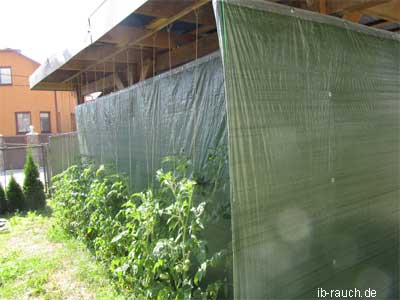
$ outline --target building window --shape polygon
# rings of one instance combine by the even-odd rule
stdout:
[[[31,124],[31,113],[29,112],[17,112],[16,115],[16,120],[17,134],[24,134],[29,132],[29,127]]]
[[[0,67],[0,85],[11,85],[12,83],[11,67]]]
[[[51,132],[50,119],[50,112],[40,112],[40,120],[41,132],[44,133],[49,133]]]

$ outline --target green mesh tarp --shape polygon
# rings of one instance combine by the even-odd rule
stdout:
[[[62,172],[71,166],[76,164],[80,162],[81,158],[78,140],[77,132],[73,132],[69,133],[51,136],[49,138],[49,142],[47,146],[47,156],[49,172],[50,177],[54,176]]]
[[[214,199],[214,203],[225,203],[231,199],[233,218],[234,285],[235,299],[302,299],[333,298],[322,293],[334,289],[359,290],[363,298],[367,289],[376,289],[375,299],[397,299],[399,295],[399,192],[399,125],[400,100],[399,39],[393,34],[363,28],[341,20],[275,5],[261,1],[214,1],[221,47],[223,68],[217,53],[77,108],[80,152],[100,163],[114,163],[118,172],[126,174],[131,188],[138,191],[152,184],[155,171],[162,166],[161,161],[166,156],[182,154],[191,158],[198,173],[207,167],[210,150],[229,145],[229,177],[225,174],[223,186]],[[230,234],[228,219],[208,228],[212,248],[229,244]]]
[[[208,209],[214,217],[206,232],[206,238],[209,242],[209,248],[211,253],[230,247],[231,237],[229,183],[227,161],[227,137],[225,99],[222,66],[219,53],[215,53],[118,92],[100,98],[93,102],[78,106],[76,112],[81,155],[98,163],[113,163],[117,172],[126,175],[132,192],[138,192],[153,184],[157,170],[163,167],[162,160],[170,156],[182,156],[191,160],[199,186],[207,183],[218,172],[217,187],[208,198]],[[219,155],[220,163],[219,171],[209,167],[213,162],[210,158]]]
[[[222,1],[214,1],[225,76],[228,128],[230,177],[232,198],[235,299],[318,299],[318,289],[330,290],[358,289],[363,293],[370,288],[376,290],[376,299],[398,299],[399,271],[399,115],[400,111],[399,66],[399,38],[393,34],[354,25],[339,19],[301,11],[261,1]],[[330,294],[326,299],[335,299]]]
[[[191,159],[196,170],[201,170],[207,163],[208,155],[211,151],[227,145],[226,115],[222,69],[220,55],[216,53],[165,73],[121,91],[102,97],[93,102],[78,106],[76,112],[81,154],[102,163],[112,162],[119,173],[127,174],[131,186],[136,190],[140,190],[152,184],[155,179],[155,171],[162,167],[162,159],[168,156],[181,155]]]

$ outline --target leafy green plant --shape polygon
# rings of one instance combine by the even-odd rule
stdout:
[[[138,299],[216,299],[223,282],[219,280],[208,284],[201,285],[208,269],[216,266],[223,259],[223,252],[218,252],[210,256],[207,250],[207,242],[200,237],[204,227],[204,202],[195,205],[193,201],[194,192],[196,183],[192,180],[175,176],[172,172],[165,172],[160,169],[157,173],[157,178],[160,184],[159,189],[150,189],[144,192],[135,194],[124,206],[120,213],[126,225],[123,232],[113,238],[112,243],[128,246],[128,255],[118,261],[114,260],[112,269],[117,281],[121,287],[133,288]]]
[[[5,192],[1,184],[0,185],[0,214],[3,214],[7,212],[8,208]]]
[[[203,236],[205,225],[207,219],[205,207],[207,203],[196,200],[196,182],[192,179],[190,162],[184,159],[167,158],[166,163],[173,162],[173,167],[171,171],[158,170],[157,175],[157,184],[145,191],[129,195],[125,182],[111,170],[103,166],[96,168],[92,164],[84,167],[74,166],[53,179],[53,207],[60,225],[75,236],[84,241],[94,252],[97,258],[109,266],[110,273],[117,287],[128,294],[129,298],[137,300],[158,299],[216,299],[221,293],[225,278],[207,278],[208,270],[223,264],[225,257],[225,250],[209,253],[207,243]]]
[[[26,208],[29,210],[33,210],[40,209],[44,207],[46,203],[46,198],[43,185],[39,177],[39,172],[38,167],[35,163],[33,159],[30,149],[27,154],[26,162],[24,168],[24,175],[23,190],[25,198],[26,204]]]
[[[68,220],[68,224],[62,224],[64,228],[74,235],[89,242],[89,246],[94,247],[97,242],[96,238],[100,232],[106,234],[106,230],[112,226],[111,223],[121,208],[122,203],[126,202],[128,198],[126,185],[121,177],[108,170],[102,165],[98,169],[92,165],[82,166],[74,166],[53,178],[53,196],[55,213],[59,220],[66,221]],[[110,240],[114,234],[110,233]]]
[[[7,187],[6,192],[6,197],[8,201],[9,209],[11,211],[17,211],[15,210],[21,211],[25,209],[25,200],[24,195],[20,186],[16,181],[13,175],[11,178]]]

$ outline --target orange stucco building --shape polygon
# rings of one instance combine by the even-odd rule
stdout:
[[[26,134],[30,125],[34,125],[34,131],[44,135],[75,131],[75,115],[76,97],[74,92],[36,91],[29,89],[29,77],[39,65],[37,62],[21,54],[18,50],[10,49],[0,49],[0,133],[4,136],[16,136]]]

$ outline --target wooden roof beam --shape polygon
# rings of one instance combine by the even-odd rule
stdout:
[[[111,74],[105,77],[89,83],[88,84],[84,84],[81,88],[81,93],[83,97],[92,93],[101,91],[116,87],[119,91],[125,87],[118,75],[116,72],[115,74]]]
[[[105,90],[109,88],[114,86],[114,78],[113,74],[108,75],[108,76],[98,79],[97,80],[87,84],[84,84],[81,88],[81,93],[83,96],[88,95],[95,92]]]
[[[171,66],[174,67],[181,65],[195,59],[196,51],[196,42],[192,43],[184,46],[171,51]],[[214,33],[202,38],[198,40],[198,58],[218,50],[219,46],[218,38],[217,33]],[[156,67],[157,73],[164,71],[169,69],[169,55],[168,51],[162,54],[158,55],[156,59]]]
[[[112,44],[119,46],[128,43],[136,38],[140,37],[149,33],[150,31],[142,28],[126,26],[122,25],[118,25],[111,31],[106,34],[97,41]],[[187,36],[181,35],[176,34],[171,32],[170,35],[166,32],[158,32],[155,38],[149,37],[141,41],[138,46],[148,47],[152,47],[168,49],[169,47],[169,42],[171,42],[171,48],[175,48],[181,45],[190,41]],[[171,41],[168,40],[171,39]]]
[[[374,16],[382,19],[394,22],[400,22],[400,1],[396,0],[391,1],[375,7],[373,7],[366,9],[364,13],[368,15]]]
[[[398,18],[393,18],[385,16],[381,16],[380,14],[372,12],[368,10],[367,11],[366,9],[365,14],[368,15],[379,18],[384,19],[392,23],[400,23],[400,17]]]
[[[344,19],[357,23],[359,23],[361,19],[362,15],[363,14],[358,11],[354,11],[352,12],[348,12],[343,15],[343,19]]]
[[[96,65],[112,59],[116,54],[120,53],[128,48],[132,46],[137,45],[142,41],[151,36],[170,24],[192,12],[197,9],[210,2],[210,0],[198,0],[167,20],[161,23],[155,29],[151,30],[146,34],[120,47],[120,49],[115,52],[105,56],[94,64],[66,79],[62,82],[67,82],[79,76],[83,72],[89,70]]]
[[[41,82],[33,88],[31,89],[34,90],[46,90],[55,91],[53,90],[62,91],[74,91],[76,86],[70,83],[63,83],[45,82]]]
[[[82,61],[91,61],[93,64],[87,65],[82,69],[87,71],[92,70],[97,66],[95,65],[98,64],[97,68],[100,69],[104,63],[112,63],[110,64],[119,63],[123,64],[130,63],[136,63],[140,62],[141,58],[141,50],[137,49],[127,48],[122,49],[125,51],[120,51],[121,48],[111,45],[106,47],[102,46],[92,47],[86,49],[74,57],[74,59]],[[153,52],[143,49],[143,57],[146,58]],[[102,60],[102,64],[96,63]]]
[[[319,0],[319,12],[322,14],[327,14],[327,3],[326,1],[328,0]]]
[[[95,62],[92,60],[77,60],[73,59],[60,68],[60,70],[75,71],[83,70],[84,69],[93,64]],[[113,72],[114,68],[113,64],[108,62],[107,63],[93,67],[90,71],[103,72]]]
[[[347,13],[365,10],[366,9],[383,4],[392,1],[390,0],[358,0],[354,1],[344,0],[338,0],[332,1],[332,0],[327,2],[327,12],[328,14],[339,13]]]
[[[191,6],[192,5],[188,5],[189,1],[163,1],[161,7],[159,2],[155,1],[151,1],[144,5],[135,12],[136,13],[148,16],[152,16],[158,18],[168,19],[172,17],[179,12]],[[212,7],[211,2],[198,10],[198,23],[202,25],[215,25],[215,19]],[[196,23],[196,18],[195,14],[191,12],[179,19],[182,21],[189,23]]]
[[[196,41],[186,45],[178,48],[172,49],[171,54],[171,69],[195,59],[196,51]],[[217,33],[214,33],[199,39],[197,44],[198,50],[198,58],[202,57],[219,49],[219,45]],[[170,59],[169,50],[157,55],[155,64],[156,70],[155,74],[158,74],[169,69],[170,65]],[[139,67],[140,76],[140,81],[148,78],[152,76],[153,72],[153,59],[147,59],[144,63],[143,67]]]
[[[198,33],[200,34],[208,32],[214,30],[216,30],[216,26],[212,26],[204,25],[198,28]],[[188,34],[194,36],[196,35],[196,29],[193,30],[187,33]]]

